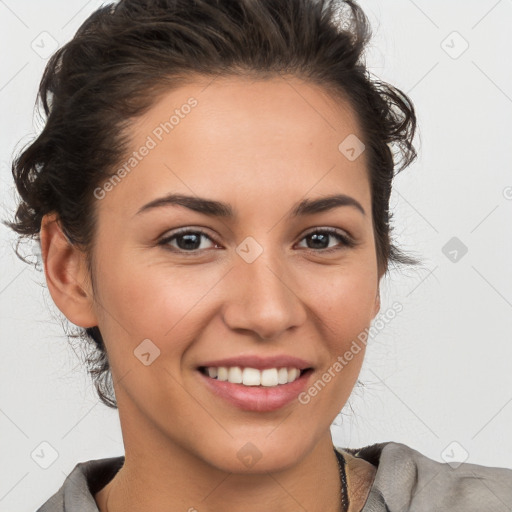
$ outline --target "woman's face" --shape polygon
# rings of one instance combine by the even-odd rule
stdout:
[[[352,112],[318,87],[290,77],[258,81],[238,78],[199,82],[169,92],[131,127],[131,149],[135,152],[117,181],[97,191],[98,227],[95,250],[95,318],[106,343],[114,381],[127,457],[132,453],[154,459],[180,449],[228,472],[248,470],[247,456],[258,459],[254,472],[286,466],[312,449],[329,431],[330,424],[348,399],[360,370],[365,350],[360,350],[340,371],[333,368],[378,312],[378,276],[366,155],[357,142],[362,137]],[[296,383],[254,387],[217,381],[203,374],[199,368],[226,358],[255,357],[255,361],[240,361],[242,366],[273,368],[301,366],[298,361],[265,360],[276,356],[300,358],[309,370]],[[332,195],[349,196],[348,204],[307,210],[294,214],[295,207]],[[189,207],[170,203],[148,204],[172,194],[191,197]],[[314,392],[308,391],[330,368],[331,378]],[[354,241],[352,247],[325,230],[331,230]],[[225,204],[221,210],[201,200]],[[271,382],[275,376],[272,370],[263,377]],[[185,227],[189,235],[172,236]]]

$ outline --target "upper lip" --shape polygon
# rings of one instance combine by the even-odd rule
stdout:
[[[288,355],[279,355],[264,357],[260,355],[252,355],[248,354],[239,356],[208,361],[201,364],[200,367],[231,367],[235,366],[256,368],[260,370],[272,368],[293,367],[303,370],[308,368],[312,368],[312,365],[306,360],[296,357]]]

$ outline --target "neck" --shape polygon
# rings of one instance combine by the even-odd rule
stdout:
[[[310,512],[339,512],[342,508],[341,489],[339,467],[329,432],[308,454],[292,466],[274,471],[247,474],[225,472],[175,446],[154,451],[150,449],[126,451],[124,465],[114,478],[95,496],[101,512],[133,512],[145,509],[154,512],[166,512],[170,510],[194,512],[211,512],[221,510],[225,512],[237,512],[242,509],[246,512],[274,511],[291,512],[300,509]]]
[[[304,433],[295,425],[295,430],[284,424],[247,428],[229,429],[229,434],[214,421],[209,429],[204,426],[171,432],[153,422],[119,392],[117,396],[125,451],[124,465],[110,482],[95,497],[101,512],[133,512],[143,510],[158,512],[179,511],[222,512],[259,512],[263,510],[270,512],[295,512],[299,509],[311,512],[340,512],[342,508],[340,472],[329,429],[315,433]],[[257,447],[259,459],[246,467],[239,452],[251,439]],[[284,423],[293,422],[293,413]]]

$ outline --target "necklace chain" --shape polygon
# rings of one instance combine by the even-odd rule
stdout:
[[[346,476],[345,467],[345,460],[343,456],[334,448],[339,469],[341,487],[340,485],[340,491],[342,506],[341,512],[348,512],[348,496]],[[110,494],[112,489],[112,485],[107,494],[105,505],[105,512],[109,511],[108,505]]]
[[[348,512],[349,501],[348,498],[347,482],[346,477],[345,466],[346,462],[343,456],[334,448],[338,464],[340,477],[340,481],[341,485],[340,487],[340,491],[342,506],[341,512]]]

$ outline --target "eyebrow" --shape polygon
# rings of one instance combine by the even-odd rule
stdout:
[[[236,218],[235,212],[230,205],[219,201],[193,196],[172,193],[165,196],[155,199],[144,205],[137,211],[136,215],[159,208],[173,205],[178,206],[182,206],[205,215],[222,218]],[[315,199],[306,199],[294,205],[289,215],[292,217],[296,217],[316,214],[344,206],[349,206],[354,207],[364,215],[367,214],[360,203],[352,197],[344,194],[336,194]]]

